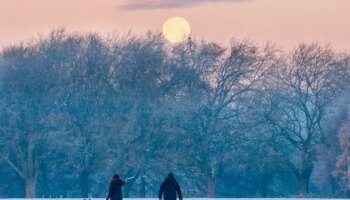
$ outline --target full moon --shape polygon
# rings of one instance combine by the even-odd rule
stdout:
[[[186,41],[189,36],[191,32],[190,24],[183,18],[179,17],[174,17],[167,19],[163,25],[162,31],[163,35],[166,39],[172,43],[180,43]]]

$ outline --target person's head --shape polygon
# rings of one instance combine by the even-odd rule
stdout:
[[[119,179],[120,178],[119,174],[114,174],[113,177],[113,179]]]
[[[168,174],[168,178],[174,179],[172,178],[174,178],[174,174],[171,172],[169,173]]]

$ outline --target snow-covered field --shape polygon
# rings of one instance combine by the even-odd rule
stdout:
[[[249,200],[331,200],[333,199],[327,198],[263,198],[265,199],[259,198],[183,198],[186,200],[246,200],[244,199]],[[53,200],[105,200],[105,198],[49,198],[46,199]],[[43,200],[47,198],[28,199],[18,198],[5,199],[7,198],[0,198],[0,200]],[[125,198],[122,200],[158,200],[158,198]],[[335,199],[338,200],[350,200],[348,199]]]

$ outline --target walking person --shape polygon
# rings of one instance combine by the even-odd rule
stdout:
[[[107,200],[122,200],[122,186],[126,185],[128,182],[125,180],[121,179],[119,175],[118,174],[114,174],[109,186],[109,190],[108,195],[106,199]]]
[[[158,198],[159,196],[159,200],[162,200],[163,193],[164,195],[164,200],[176,200],[178,195],[179,200],[182,200],[182,195],[181,191],[180,186],[174,177],[173,173],[169,173],[165,180],[161,185],[160,188]]]

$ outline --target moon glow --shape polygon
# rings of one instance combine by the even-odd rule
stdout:
[[[163,25],[162,31],[163,35],[166,39],[172,43],[180,43],[186,41],[189,36],[191,32],[190,24],[183,18],[179,17],[174,17],[167,19]]]

